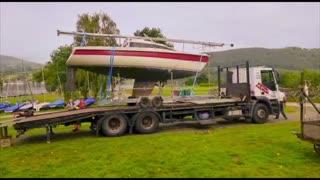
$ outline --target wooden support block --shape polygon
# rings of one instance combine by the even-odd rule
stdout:
[[[0,146],[1,148],[8,147],[12,146],[12,140],[11,136],[6,136],[8,137],[2,137],[0,140]]]

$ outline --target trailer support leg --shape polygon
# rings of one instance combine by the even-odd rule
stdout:
[[[49,145],[50,141],[50,133],[49,126],[46,126],[46,136],[47,142]]]
[[[54,133],[52,129],[52,126],[50,126],[50,134],[53,135]]]
[[[135,122],[136,121],[132,120],[130,121],[129,122],[129,134],[133,134],[133,129]]]

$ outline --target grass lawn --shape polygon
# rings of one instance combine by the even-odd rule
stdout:
[[[158,133],[147,135],[129,135],[111,138],[93,136],[88,130],[89,124],[83,124],[79,132],[71,132],[72,127],[59,126],[54,130],[56,134],[50,145],[45,143],[45,129],[35,129],[30,131],[13,147],[0,149],[0,177],[316,177],[320,178],[320,158],[314,151],[311,143],[302,141],[292,134],[292,130],[300,130],[300,123],[296,121],[285,121],[281,123],[253,124],[242,123],[231,126],[226,126],[218,128],[214,126],[208,128],[184,127],[171,126],[167,128],[163,127]],[[13,129],[9,128],[10,134],[14,134]]]
[[[38,100],[39,103],[44,102],[53,102],[59,99],[63,99],[63,97],[57,93],[53,93],[49,94],[42,95],[42,94],[33,95],[34,97],[34,99]],[[14,97],[8,97],[8,99],[4,98],[2,98],[4,102],[5,101],[7,100],[11,103],[14,104],[18,101],[19,102],[23,102],[28,100],[32,100],[32,96],[30,95],[26,96]]]
[[[175,125],[164,127],[157,133],[148,135],[127,135],[120,137],[97,137],[89,131],[89,124],[84,123],[79,132],[72,132],[72,126],[59,126],[54,129],[55,134],[51,144],[46,144],[45,129],[32,129],[20,137],[14,146],[7,148],[0,149],[0,177],[125,177],[174,177],[178,178],[185,177],[259,177],[313,177],[320,178],[320,156],[315,153],[312,144],[301,140],[291,133],[294,129],[300,131],[300,121],[284,120],[280,123],[253,124],[247,123],[237,123],[232,125],[216,126],[211,126],[207,128],[191,127],[179,127]],[[297,113],[299,108],[286,106],[285,110],[288,114]],[[198,87],[198,93],[206,94],[209,90],[205,87]],[[16,133],[11,126],[8,133],[14,137]],[[171,89],[167,88],[164,92],[170,94]]]

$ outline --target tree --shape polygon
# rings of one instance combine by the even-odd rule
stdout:
[[[61,46],[59,47],[51,53],[51,59],[45,66],[43,72],[45,78],[45,82],[46,88],[48,92],[52,92],[60,89],[60,84],[63,92],[65,88],[66,78],[66,64],[65,64],[70,55],[72,51],[72,47],[68,45],[64,45],[66,46]],[[33,79],[37,82],[41,82],[42,80],[42,72],[41,70],[33,74]]]
[[[198,76],[196,80],[196,84],[204,83],[208,83],[208,78],[206,74],[202,74],[198,75]],[[194,77],[190,77],[192,78],[188,78],[185,82],[186,85],[188,86],[192,86],[194,82]]]
[[[105,13],[95,13],[92,15],[85,13],[86,14],[78,15],[78,20],[76,25],[77,27],[77,31],[80,32],[94,33],[113,34],[118,34],[120,33],[119,29],[117,29],[116,23]],[[115,38],[95,37],[87,37],[86,39],[87,45],[92,46],[116,46],[117,44],[116,40]],[[77,36],[76,38],[75,36],[75,43],[76,45],[80,45],[82,41],[82,37]]]
[[[86,13],[78,16],[77,27],[78,32],[96,33],[113,34],[118,34],[121,32],[117,28],[116,23],[105,13],[95,13],[92,15]],[[96,73],[92,72],[87,73],[86,71],[82,70],[78,70],[77,75],[77,88],[81,91],[82,96],[87,97],[89,91],[88,86],[88,75],[91,82],[89,82],[94,97],[96,98],[99,94],[100,90],[105,91],[104,83],[106,78]],[[118,46],[115,38],[87,37],[86,40],[86,45],[91,46]],[[81,45],[82,37],[75,37],[75,45]]]
[[[162,33],[160,28],[152,28],[150,29],[149,27],[145,27],[145,28],[141,30],[136,30],[138,31],[134,32],[134,36],[144,37],[149,36],[147,37],[161,38],[165,38],[165,37]],[[173,47],[173,44],[171,44],[165,41],[155,41],[155,42],[163,44],[170,47]]]
[[[65,92],[66,78],[66,62],[70,55],[72,51],[72,45],[80,46],[83,38],[78,36],[74,38],[74,43],[71,45],[61,46],[56,50],[53,51],[51,55],[51,59],[44,67],[43,71],[45,78],[46,89],[50,92],[59,90],[60,86],[65,95],[65,99],[73,98],[77,98],[77,93],[69,92]],[[92,15],[86,13],[84,14],[78,15],[78,20],[76,26],[78,32],[96,33],[119,34],[120,31],[117,29],[116,24],[106,13],[95,13]],[[104,75],[99,75],[95,73],[91,72],[87,73],[88,72],[79,68],[76,75],[76,84],[75,88],[80,91],[82,96],[87,97],[89,91],[88,86],[88,76],[90,80],[90,87],[92,88],[93,94],[96,97],[106,78]],[[118,46],[115,38],[88,37],[86,37],[86,45],[91,46]],[[42,73],[43,72],[39,71],[33,74],[33,79],[37,82],[42,82]]]

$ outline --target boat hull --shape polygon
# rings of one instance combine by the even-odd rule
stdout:
[[[114,51],[113,70],[113,75],[117,75],[119,72],[121,77],[133,79],[158,80],[166,80],[171,78],[171,71],[173,74],[173,78],[183,78],[195,75],[197,71],[201,72],[208,62],[208,56],[206,55],[193,54],[181,52],[149,48],[123,48],[119,47]],[[80,48],[75,48],[72,54],[68,60],[66,65],[88,70],[89,71],[96,72],[102,74],[107,74],[112,64],[110,60],[113,52],[111,51],[110,47],[82,47]]]

